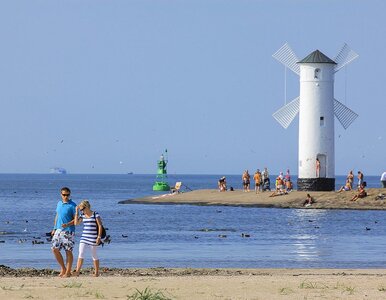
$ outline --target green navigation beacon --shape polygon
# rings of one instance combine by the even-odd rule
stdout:
[[[157,164],[158,165],[158,169],[156,177],[156,181],[154,185],[153,186],[153,191],[169,191],[170,187],[167,182],[167,171],[166,167],[168,162],[167,157],[166,160],[163,154],[162,154]],[[165,150],[165,156],[167,156],[167,150]]]

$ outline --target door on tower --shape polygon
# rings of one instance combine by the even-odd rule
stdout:
[[[320,172],[319,177],[322,178],[326,178],[326,169],[327,165],[326,160],[327,162],[326,155],[322,154],[318,154],[317,157],[319,159],[320,165]]]

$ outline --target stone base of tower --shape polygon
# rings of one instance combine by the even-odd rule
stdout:
[[[298,178],[297,183],[297,190],[300,191],[331,191],[335,190],[335,178]]]

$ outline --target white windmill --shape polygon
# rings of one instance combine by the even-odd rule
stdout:
[[[335,184],[334,126],[334,114],[345,129],[359,116],[340,102],[334,98],[334,74],[359,56],[345,44],[333,61],[317,49],[300,61],[286,42],[273,56],[273,57],[300,76],[300,95],[274,113],[273,116],[284,128],[288,127],[299,112],[299,139],[298,174],[298,190],[321,191],[334,191]]]

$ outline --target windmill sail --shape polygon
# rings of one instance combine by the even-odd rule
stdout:
[[[357,114],[340,102],[338,100],[334,99],[334,113],[337,118],[342,125],[344,129],[347,129],[358,116],[358,114]]]
[[[339,71],[342,68],[357,58],[359,55],[351,49],[350,50],[349,46],[345,43],[340,51],[334,60],[337,64],[334,69],[335,72]]]
[[[291,123],[299,112],[299,96],[292,101],[286,105],[281,108],[273,114],[273,116],[276,120],[282,127],[286,129]]]
[[[277,52],[272,55],[273,57],[298,75],[300,74],[300,68],[298,64],[297,63],[299,60],[296,55],[288,44],[289,43],[285,43]]]

